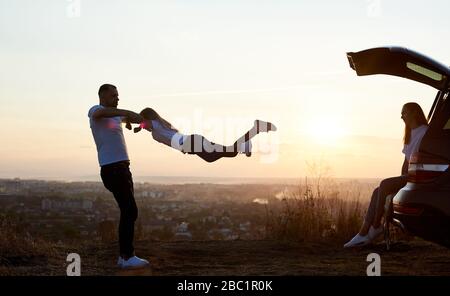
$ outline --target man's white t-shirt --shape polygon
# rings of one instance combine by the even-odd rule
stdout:
[[[118,116],[114,117],[94,119],[92,116],[95,111],[105,107],[101,105],[95,105],[89,110],[88,115],[90,122],[90,126],[97,148],[99,165],[102,166],[120,161],[129,160],[125,140],[123,134],[121,123],[122,123],[122,117]]]
[[[402,151],[405,155],[406,159],[409,161],[413,153],[418,152],[420,145],[422,139],[426,132],[428,128],[428,125],[423,125],[411,130],[411,136],[410,143],[405,145]]]

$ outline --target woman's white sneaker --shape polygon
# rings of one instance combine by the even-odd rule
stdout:
[[[358,233],[355,237],[353,237],[350,241],[345,244],[344,243],[344,248],[361,247],[367,245],[371,243],[371,239],[368,234],[364,236],[363,236]]]
[[[120,267],[123,269],[136,269],[143,268],[149,266],[149,262],[147,260],[139,258],[140,257],[134,256],[126,260],[123,259],[122,264]]]

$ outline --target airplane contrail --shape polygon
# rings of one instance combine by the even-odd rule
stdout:
[[[266,92],[283,91],[297,89],[316,88],[320,87],[322,82],[315,82],[317,83],[312,83],[297,85],[280,87],[270,88],[252,89],[230,90],[216,90],[206,91],[188,92],[165,94],[157,94],[151,96],[153,97],[170,97],[193,96],[200,96],[222,94],[231,94],[254,93]],[[333,72],[324,72],[318,74],[321,76],[333,76],[345,74],[345,72]],[[318,75],[311,74],[311,77],[317,77]]]
[[[271,88],[263,89],[258,89],[236,90],[216,90],[208,91],[188,92],[180,93],[164,94],[160,94],[152,95],[152,97],[168,97],[191,96],[199,96],[217,94],[232,94],[251,93],[266,92],[279,91],[283,91],[293,89],[308,88],[305,86],[292,86],[290,87]],[[315,87],[317,86],[312,86]]]

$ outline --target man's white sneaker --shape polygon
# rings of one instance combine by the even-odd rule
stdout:
[[[247,142],[241,143],[239,151],[241,153],[245,153],[246,156],[249,157],[251,156],[252,152],[251,153],[252,147],[252,145],[251,140],[248,140]]]
[[[363,236],[358,233],[355,237],[353,237],[350,241],[345,244],[344,243],[344,248],[361,247],[369,244],[370,242],[371,244],[371,240],[368,234],[364,236]]]
[[[124,269],[136,269],[143,268],[149,265],[149,263],[147,260],[139,258],[140,257],[134,256],[132,257],[131,257],[127,260],[123,260],[122,263],[121,268]]]
[[[383,226],[379,226],[376,230],[373,226],[370,226],[370,228],[368,234],[369,237],[371,241],[372,241],[379,237],[384,231]]]
[[[260,120],[255,120],[254,122],[254,126],[259,134],[261,132],[276,131],[277,129],[277,127],[272,123]]]

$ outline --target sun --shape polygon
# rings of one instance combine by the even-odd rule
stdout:
[[[317,143],[325,145],[333,145],[337,143],[339,139],[345,135],[345,130],[342,126],[338,120],[333,120],[329,118],[325,119],[321,118],[322,119],[313,120],[308,124],[307,129],[307,134],[317,142]]]

